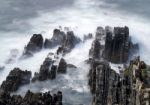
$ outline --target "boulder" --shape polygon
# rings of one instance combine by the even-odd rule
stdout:
[[[16,91],[19,87],[23,85],[28,84],[30,83],[31,73],[32,72],[25,70],[27,71],[22,71],[22,70],[18,68],[15,68],[11,71],[10,72],[5,81],[4,80],[1,86],[1,89],[8,92],[12,92]]]

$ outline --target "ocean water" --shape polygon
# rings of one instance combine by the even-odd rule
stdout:
[[[0,0],[1,4],[0,5],[0,65],[5,67],[4,71],[0,71],[0,84],[4,80],[9,73],[14,67],[18,67],[23,70],[31,70],[33,74],[39,71],[40,66],[49,52],[56,52],[57,47],[53,49],[47,50],[44,49],[38,53],[37,53],[31,58],[23,60],[17,60],[22,53],[24,47],[28,42],[33,33],[40,33],[46,38],[51,38],[52,34],[54,28],[58,28],[59,26],[66,27],[70,27],[71,31],[72,29],[76,35],[82,39],[84,34],[95,33],[97,26],[102,26],[104,27],[108,25],[113,27],[116,26],[128,26],[130,30],[130,34],[134,43],[139,43],[140,47],[140,51],[139,54],[142,60],[143,60],[148,64],[150,64],[150,49],[149,45],[150,39],[150,21],[148,20],[150,15],[148,10],[150,2],[147,0],[144,1],[140,0],[131,0],[133,1],[125,0],[63,0],[55,0],[57,1],[50,0],[46,0],[42,2],[39,0],[32,1],[30,0],[25,1],[21,0],[8,0],[4,1]],[[58,90],[62,90],[64,94],[64,103],[68,104],[75,105],[81,104],[90,105],[91,101],[91,95],[87,83],[87,75],[89,71],[89,66],[83,62],[88,58],[88,52],[91,46],[93,39],[83,43],[78,44],[70,53],[65,56],[66,62],[74,64],[79,68],[77,69],[71,69],[67,70],[67,74],[63,75],[58,75],[56,80],[51,81],[39,82],[25,86],[21,87],[17,92],[17,94],[23,94],[29,89],[36,92],[39,91],[46,91],[50,90],[54,92]],[[7,64],[6,62],[10,57],[10,51],[13,49],[18,49],[18,55],[12,64]]]

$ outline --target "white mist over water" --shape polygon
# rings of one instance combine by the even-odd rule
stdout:
[[[19,60],[12,64],[5,64],[5,62],[8,58],[10,50],[13,49],[18,49],[21,54],[25,45],[27,44],[32,34],[36,33],[40,33],[46,38],[51,38],[52,34],[54,28],[58,28],[60,26],[64,27],[66,26],[71,28],[75,33],[78,37],[82,38],[84,34],[95,33],[97,26],[105,26],[109,25],[113,27],[114,26],[128,26],[130,30],[130,34],[134,42],[138,42],[140,45],[140,53],[141,59],[145,61],[150,65],[150,49],[149,45],[150,39],[149,34],[150,36],[150,22],[143,17],[137,14],[133,14],[119,10],[111,9],[118,5],[110,5],[102,1],[98,3],[93,0],[76,0],[74,4],[70,7],[65,7],[60,10],[56,10],[49,12],[45,13],[41,11],[39,12],[39,16],[35,18],[29,19],[26,21],[33,27],[27,32],[13,32],[1,32],[0,40],[0,65],[5,65],[5,70],[0,71],[0,84],[4,80],[8,74],[14,67],[18,67],[23,70],[31,70],[33,74],[39,71],[40,66],[49,52],[55,52],[57,48],[49,50],[44,50],[44,49],[40,52],[35,54],[34,57],[24,60]],[[63,75],[58,75],[56,80],[37,83],[28,85],[19,89],[18,93],[22,94],[26,92],[26,90],[30,89],[34,91],[57,90],[62,90],[65,95],[64,102],[68,101],[73,104],[80,103],[86,103],[84,102],[90,103],[91,97],[87,84],[87,75],[89,70],[88,65],[84,64],[84,60],[88,59],[88,52],[91,46],[91,45],[93,39],[83,43],[78,44],[72,51],[72,52],[66,55],[65,58],[67,62],[75,65],[79,68],[76,70],[68,70],[67,74]],[[108,8],[102,8],[106,6]]]

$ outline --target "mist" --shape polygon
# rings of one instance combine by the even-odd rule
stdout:
[[[142,60],[143,60],[148,64],[150,64],[150,46],[149,48],[150,36],[149,38],[150,32],[149,28],[150,26],[150,22],[148,19],[150,15],[148,9],[149,11],[149,1],[135,0],[100,0],[43,0],[45,1],[35,0],[34,2],[30,0],[25,1],[21,0],[4,0],[6,1],[0,0],[0,37],[1,40],[0,45],[0,65],[5,65],[5,70],[0,71],[0,84],[4,80],[9,73],[14,67],[18,67],[23,70],[28,70],[32,71],[32,76],[36,72],[38,72],[42,63],[49,52],[55,52],[58,46],[53,49],[47,50],[43,49],[43,50],[37,53],[31,58],[23,60],[16,59],[12,64],[6,64],[5,62],[9,57],[10,51],[13,49],[18,49],[19,53],[18,56],[22,54],[24,46],[27,44],[30,38],[34,33],[38,33],[42,34],[46,38],[51,38],[52,36],[53,29],[57,28],[60,26],[64,27],[68,27],[73,30],[76,35],[82,39],[84,34],[92,33],[95,34],[96,29],[99,25],[104,27],[108,25],[113,27],[116,26],[128,26],[130,30],[130,34],[134,43],[139,43],[140,47],[140,51],[139,54]],[[72,51],[72,52],[66,55],[65,58],[67,62],[75,65],[79,68],[75,69],[68,69],[67,74],[63,75],[58,75],[57,79],[52,81],[50,80],[43,82],[38,82],[21,87],[16,93],[24,95],[27,90],[30,89],[35,92],[40,91],[46,91],[50,90],[54,92],[61,89],[64,94],[65,92],[64,102],[69,103],[78,104],[76,100],[83,104],[87,101],[86,105],[90,104],[91,100],[91,95],[87,84],[88,82],[87,76],[89,71],[89,66],[83,62],[88,58],[88,52],[91,46],[93,39],[86,42],[78,44]]]

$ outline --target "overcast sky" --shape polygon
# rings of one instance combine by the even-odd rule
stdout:
[[[5,31],[20,30],[24,30],[25,28],[27,29],[32,27],[25,21],[28,19],[33,18],[38,16],[38,12],[40,11],[49,12],[57,10],[66,7],[68,8],[73,6],[73,5],[76,0],[0,0],[0,31]],[[100,8],[110,8],[128,12],[130,13],[137,14],[140,16],[148,17],[149,19],[150,15],[150,0],[95,0],[95,1],[97,4],[102,1],[106,3],[108,5],[100,5]]]
[[[18,30],[22,28],[30,28],[29,24],[26,23],[25,20],[28,19],[39,16],[38,15],[38,12],[41,11],[49,12],[55,10],[60,9],[64,7],[68,7],[72,5],[73,4],[73,0],[0,0],[0,30],[3,31],[9,31],[14,30],[18,28]],[[20,25],[21,23],[21,27]],[[16,27],[17,26],[19,27]]]

